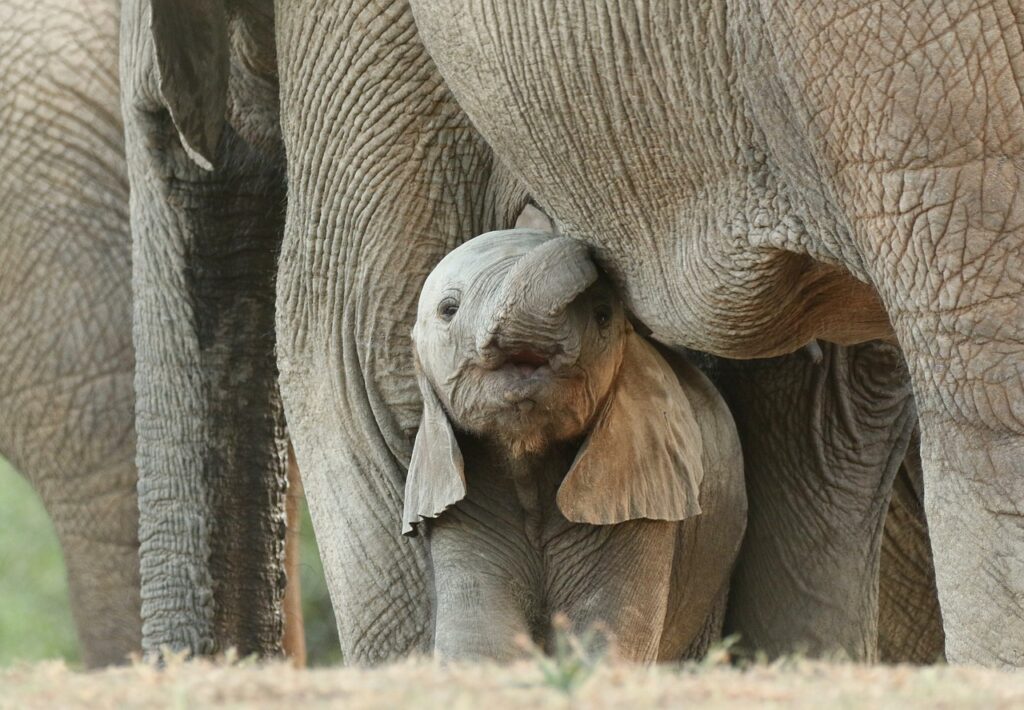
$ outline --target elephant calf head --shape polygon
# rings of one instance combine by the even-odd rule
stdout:
[[[583,243],[529,228],[487,233],[469,241],[445,257],[426,280],[420,298],[413,338],[424,410],[407,478],[403,531],[410,535],[424,518],[434,518],[466,495],[466,477],[456,431],[468,432],[514,458],[542,453],[556,443],[580,441],[578,452],[557,493],[557,506],[568,521],[610,525],[632,519],[681,520],[699,513],[698,494],[703,473],[701,435],[690,403],[671,367],[650,344],[634,332],[610,283],[600,274]]]

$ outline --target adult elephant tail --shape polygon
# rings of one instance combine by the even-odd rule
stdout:
[[[259,57],[231,58],[228,18],[222,2],[124,1],[122,7],[120,76],[131,198],[137,450],[143,650],[154,656],[166,648],[204,655],[234,647],[242,654],[276,655],[281,651],[286,444],[283,413],[277,389],[274,328],[274,276],[284,217],[285,183],[279,146],[260,143],[259,136],[272,133],[276,103],[239,115],[266,99],[258,91],[274,78],[256,75],[254,68],[269,65]],[[243,38],[269,38],[263,51],[273,66],[272,11],[254,2],[248,15],[231,18]]]

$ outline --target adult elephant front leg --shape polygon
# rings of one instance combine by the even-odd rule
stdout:
[[[914,424],[914,410],[907,376],[897,348],[877,342],[848,348],[822,343],[819,359],[806,351],[765,361],[722,361],[717,379],[735,417],[743,444],[749,503],[748,527],[731,588],[727,627],[740,633],[743,644],[775,655],[800,651],[818,655],[841,654],[856,660],[876,659],[880,542],[893,479],[904,455]]]
[[[949,661],[1024,666],[1024,170],[1024,72],[1021,68],[1024,15],[1017,0],[986,5],[904,0],[837,14],[823,3],[792,2],[764,3],[757,26],[767,32],[770,55],[759,63],[777,62],[785,101],[760,107],[784,140],[803,136],[798,152],[780,141],[773,148],[802,194],[828,196],[808,209],[838,212],[852,235],[865,276],[876,285],[906,358],[919,411],[925,503]],[[792,165],[801,155],[814,159],[812,169]],[[900,27],[895,33],[864,29]]]
[[[336,613],[343,653],[348,662],[376,662],[426,648],[432,634],[426,560],[421,543],[400,537],[403,482],[421,407],[415,381],[410,337],[420,285],[442,256],[471,235],[511,225],[526,199],[502,176],[486,147],[454,101],[423,48],[406,2],[301,0],[277,3],[282,124],[288,159],[289,188],[288,211],[278,279],[278,358],[288,421]]]
[[[273,325],[275,258],[283,225],[284,185],[281,159],[260,119],[273,115],[274,80],[255,72],[273,64],[273,29],[268,8],[236,4],[230,19],[221,2],[140,1],[123,4],[121,69],[131,200],[140,523],[139,527],[144,651],[155,654],[165,647],[207,654],[233,646],[241,653],[275,654],[280,651],[286,448],[283,417],[276,388]],[[259,112],[261,96],[269,99],[269,112]],[[268,37],[261,55],[257,38]]]

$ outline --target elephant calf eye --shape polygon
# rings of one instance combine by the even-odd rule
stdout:
[[[611,320],[612,314],[610,305],[602,304],[595,309],[594,313],[595,321],[600,328],[604,328],[608,326]]]
[[[447,322],[452,320],[459,308],[459,304],[455,301],[451,299],[446,299],[441,302],[438,308],[438,313],[441,319]]]

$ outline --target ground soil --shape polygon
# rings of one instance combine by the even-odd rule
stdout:
[[[791,708],[981,708],[1024,707],[1024,670],[1015,673],[956,667],[863,666],[791,660],[739,669],[716,663],[682,666],[642,667],[603,662],[590,669],[569,663],[561,664],[538,659],[502,667],[483,664],[443,666],[433,661],[412,661],[370,670],[349,668],[298,670],[282,663],[171,661],[163,670],[144,663],[93,673],[74,672],[58,661],[0,669],[0,708],[172,708],[237,707],[305,709],[322,707],[484,709],[697,707],[718,708],[782,707]]]

